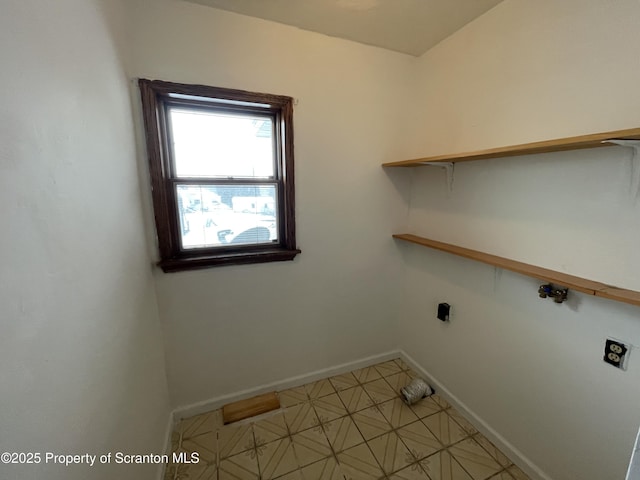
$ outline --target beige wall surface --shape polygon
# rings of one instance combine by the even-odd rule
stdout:
[[[123,40],[121,11],[115,1],[62,0],[54,2],[35,0],[5,0],[0,8],[0,96],[3,108],[0,117],[0,202],[4,229],[0,239],[0,383],[2,395],[0,414],[0,452],[40,452],[40,463],[28,465],[0,464],[0,477],[15,479],[157,479],[159,465],[53,465],[45,459],[45,452],[58,454],[161,453],[170,412],[162,342],[149,257],[145,242],[128,87],[117,45]]]
[[[407,269],[405,294],[400,315],[401,346],[467,407],[554,480],[623,478],[640,420],[640,364],[632,351],[628,371],[618,371],[602,361],[605,338],[612,337],[640,345],[640,310],[636,307],[571,292],[569,301],[561,306],[537,297],[539,281],[419,247],[401,245]],[[640,126],[640,64],[638,60],[640,5],[637,1],[552,1],[532,2],[507,0],[431,50],[420,59],[413,127],[405,141],[407,157],[454,153]],[[453,190],[448,192],[444,171],[430,167],[414,171],[410,213],[410,232],[630,289],[640,290],[638,239],[640,232],[640,200],[631,187],[632,149],[614,148],[455,164]],[[447,326],[434,319],[437,302],[452,303],[452,321]]]
[[[157,271],[155,279],[166,342],[170,388],[174,406],[184,406],[377,354],[397,347],[394,322],[400,290],[399,279],[402,265],[388,232],[406,223],[407,204],[403,200],[409,189],[396,189],[379,164],[397,154],[397,137],[403,125],[409,70],[415,63],[415,58],[181,1],[136,1],[131,16],[131,76],[243,89],[291,96],[297,99],[294,114],[297,237],[302,253],[292,262],[216,268],[194,272],[166,274]]]

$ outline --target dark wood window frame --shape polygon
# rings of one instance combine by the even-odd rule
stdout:
[[[293,121],[293,99],[290,97],[199,85],[189,85],[163,81],[142,79],[138,81],[141,94],[154,212],[160,256],[159,267],[168,272],[225,265],[259,263],[291,260],[301,251],[296,247],[295,224]],[[168,138],[167,109],[171,106],[210,108],[220,106],[220,100],[241,112],[261,111],[269,113],[274,119],[276,154],[276,172],[274,180],[277,184],[278,220],[278,242],[271,244],[195,248],[183,249],[181,243],[175,184],[184,183],[205,185],[213,183],[206,179],[179,179],[174,174],[172,155]]]

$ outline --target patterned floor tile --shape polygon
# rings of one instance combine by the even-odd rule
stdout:
[[[304,387],[298,387],[278,392],[278,397],[282,408],[285,408],[309,401],[308,396]]]
[[[329,380],[337,392],[354,387],[354,386],[358,385],[358,381],[353,374],[349,372],[345,374],[332,377]]]
[[[399,390],[419,376],[400,358],[279,392],[278,396],[283,409],[250,423],[223,426],[221,411],[217,410],[181,420],[170,437],[172,452],[199,453],[200,464],[168,464],[163,480],[484,480],[531,480],[464,417],[443,398],[435,394],[408,406],[400,399]]]
[[[304,386],[306,392],[310,399],[315,399],[323,397],[331,394],[335,394],[335,390],[331,383],[328,379],[324,379],[319,381],[308,384]]]
[[[294,471],[298,469],[298,465],[296,459],[292,443],[289,438],[284,438],[261,446],[257,451],[258,462],[260,475],[261,480],[269,480],[274,479]]]
[[[306,429],[319,425],[319,421],[313,407],[310,402],[299,404],[284,410],[285,421],[291,434],[297,433]]]
[[[353,413],[369,407],[375,404],[373,401],[362,387],[363,386],[357,386],[352,388],[340,391],[338,394],[348,412]]]
[[[188,418],[181,420],[177,430],[182,434],[183,437],[193,437],[205,433],[214,432],[223,426],[222,419],[221,410],[214,410],[214,411]]]
[[[256,450],[250,450],[221,460],[218,474],[219,480],[259,480],[259,471]]]
[[[434,394],[430,396],[440,407],[442,409],[447,409],[451,407],[451,405],[443,398],[439,395],[438,394]]]
[[[399,398],[393,398],[395,399],[379,404],[378,407],[385,417],[394,428],[398,428],[418,420],[417,415]]]
[[[442,407],[435,402],[431,396],[429,396],[415,403],[410,405],[410,407],[419,418],[423,418],[437,413],[442,410]]]
[[[360,444],[364,442],[364,439],[360,433],[356,425],[351,418],[347,416],[334,420],[323,425],[325,434],[334,451],[339,452]]]
[[[380,379],[364,384],[363,387],[371,399],[376,403],[381,403],[392,399],[399,396],[389,385],[384,379]]]
[[[443,446],[426,426],[421,421],[417,421],[397,430],[397,433],[412,454],[416,460],[420,460],[442,449]]]
[[[275,415],[267,417],[254,423],[253,427],[255,442],[257,446],[288,436],[288,431],[284,416],[281,412]]]
[[[395,432],[391,432],[380,437],[370,440],[368,444],[374,456],[386,474],[388,475],[397,471],[409,465],[415,461],[413,457],[407,448]]]
[[[199,464],[179,465],[177,468],[175,480],[218,480],[218,470],[216,465],[209,465],[205,463],[197,463]]]
[[[304,480],[304,478],[302,474],[302,471],[298,469],[279,477],[278,476],[276,480]]]
[[[453,408],[449,409],[445,412],[455,420],[461,427],[465,433],[470,436],[479,432],[464,416],[462,416],[459,412]]]
[[[324,423],[347,415],[348,413],[337,393],[334,394],[313,400],[312,404],[320,422]]]
[[[254,439],[252,429],[250,424],[245,424],[241,425],[229,425],[225,426],[218,431],[218,448],[221,459],[255,448]]]
[[[428,457],[420,462],[420,464],[427,473],[431,480],[473,480],[472,478],[453,457],[448,451],[443,450],[433,455]]]
[[[509,458],[505,455],[492,443],[485,437],[481,434],[478,434],[473,437],[498,463],[504,467],[512,466],[512,463]]]
[[[176,428],[171,434],[171,451],[174,452],[178,451],[178,450],[180,446],[181,439],[181,435],[178,428]]]
[[[405,372],[398,372],[400,373],[393,374],[385,377],[385,381],[391,386],[393,390],[399,393],[401,388],[407,386],[413,379]]]
[[[475,440],[469,438],[448,448],[450,452],[455,458],[472,477],[475,480],[485,480],[499,472],[502,468]]]
[[[360,384],[364,384],[378,379],[382,378],[376,369],[372,367],[368,367],[351,372]]]
[[[518,467],[514,465],[507,469],[508,472],[512,475],[515,480],[530,480],[530,477],[526,474]]]
[[[327,458],[309,465],[301,469],[303,480],[344,480],[344,476],[339,466],[334,457],[329,457]]]
[[[314,428],[306,430],[291,436],[294,452],[299,466],[302,467],[326,458],[332,455],[332,451],[326,436],[322,428],[319,426]]]
[[[176,471],[178,467],[178,465],[174,464],[167,464],[164,471],[163,480],[174,480],[177,472]]]
[[[188,438],[183,438],[178,452],[185,452],[189,454],[194,453],[198,453],[200,461],[215,464],[217,455],[217,436],[216,432],[211,432]]]
[[[405,371],[410,369],[410,366],[403,360],[399,358],[393,360],[399,366],[401,370]]]
[[[389,480],[430,480],[428,476],[421,467],[418,463],[415,463],[389,476]]]
[[[443,411],[439,412],[439,413],[426,417],[421,420],[444,446],[449,446],[467,437],[467,435],[455,421]]]
[[[374,368],[384,377],[398,373],[402,371],[399,365],[395,361],[391,360],[390,361],[384,362],[380,364],[374,365]]]
[[[393,427],[389,423],[384,417],[377,407],[373,406],[351,415],[351,417],[356,424],[360,432],[366,441],[376,437],[382,435],[391,431]]]
[[[489,480],[514,480],[514,477],[513,477],[508,473],[509,472],[505,470],[501,472],[490,478]]]
[[[346,480],[377,480],[384,477],[384,473],[380,468],[375,458],[366,444],[362,444],[337,454],[337,458],[341,470],[344,475]]]

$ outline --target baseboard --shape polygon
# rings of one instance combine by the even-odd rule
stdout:
[[[175,423],[174,418],[174,412],[170,412],[165,431],[165,437],[164,444],[162,450],[163,454],[170,455],[172,447],[171,442],[171,437],[174,427]],[[160,463],[162,464],[158,464],[158,479],[164,479],[165,475],[166,464]]]
[[[307,374],[291,377],[271,383],[233,393],[223,395],[189,405],[177,407],[173,412],[172,417],[175,423],[182,418],[186,418],[220,408],[226,404],[241,400],[272,391],[280,391],[299,386],[319,380],[369,366],[389,360],[400,357],[400,351],[395,350],[380,354],[371,356],[361,359],[318,370]]]
[[[486,423],[483,419],[470,409],[467,405],[454,395],[439,381],[405,352],[400,350],[400,357],[417,372],[421,374],[434,388],[437,394],[441,396],[446,400],[468,420],[475,426],[477,430],[490,440],[520,468],[533,479],[538,480],[553,480],[547,475],[519,450]]]

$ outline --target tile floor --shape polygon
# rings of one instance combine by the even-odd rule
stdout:
[[[199,464],[171,464],[167,466],[165,480],[364,480],[373,479],[408,480],[529,480],[527,476],[442,398],[435,394],[409,407],[399,398],[399,389],[417,375],[401,360],[397,359],[278,393],[282,409],[223,427],[220,409],[182,420],[172,435],[173,452],[199,452]]]

